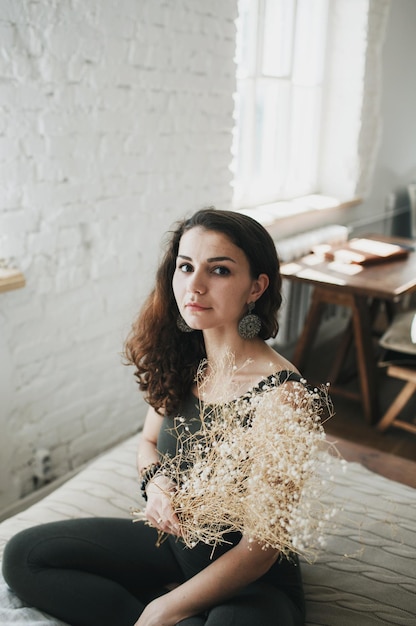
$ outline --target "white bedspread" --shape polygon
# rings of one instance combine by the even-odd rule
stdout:
[[[350,463],[345,474],[339,462],[334,467],[334,490],[332,494],[335,506],[342,509],[336,525],[327,538],[327,546],[314,564],[303,562],[302,566],[307,604],[307,626],[379,626],[383,625],[414,626],[416,621],[416,490],[375,475],[358,464]],[[130,507],[138,505],[141,501],[135,467],[135,453],[138,439],[136,435],[96,460],[80,473],[48,496],[25,511],[0,524],[0,554],[8,538],[20,529],[42,522],[75,517],[97,515],[130,517]],[[0,625],[21,624],[37,626],[63,623],[23,605],[0,580]]]

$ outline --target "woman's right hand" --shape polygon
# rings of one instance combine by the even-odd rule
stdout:
[[[145,509],[145,515],[150,524],[159,530],[177,536],[181,535],[179,519],[172,507],[169,493],[176,488],[176,484],[167,477],[163,475],[156,475],[148,484],[146,488],[147,502]]]
[[[168,593],[148,603],[139,618],[135,623],[134,626],[174,626],[178,623],[178,619],[169,609],[169,604],[167,600]]]

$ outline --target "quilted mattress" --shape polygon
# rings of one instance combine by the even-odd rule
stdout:
[[[392,625],[410,626],[416,624],[416,490],[377,475],[357,463],[348,463],[344,473],[341,462],[337,461],[334,465],[332,498],[335,505],[341,512],[327,537],[326,546],[314,563],[302,562],[302,566],[307,604],[306,626],[361,626]],[[135,457],[138,435],[127,440],[93,461],[78,474],[26,510],[0,523],[0,555],[8,538],[19,530],[38,523],[75,517],[102,516],[130,517],[130,507],[136,507],[141,501],[135,466]],[[21,603],[0,579],[0,625],[23,624],[37,626],[63,625],[59,621]]]

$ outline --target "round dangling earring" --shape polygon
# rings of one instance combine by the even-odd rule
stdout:
[[[254,302],[248,303],[248,311],[240,321],[238,327],[238,331],[241,338],[246,339],[251,339],[257,336],[260,331],[261,327],[261,321],[260,317],[256,314],[252,313],[255,306]]]
[[[178,315],[176,323],[178,328],[181,332],[187,333],[194,332],[194,328],[193,330],[185,321],[182,317],[181,315]]]

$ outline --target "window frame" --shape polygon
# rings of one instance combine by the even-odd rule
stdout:
[[[384,42],[390,4],[390,0],[356,0],[352,3],[347,0],[332,0],[329,4],[325,75],[322,91],[322,113],[324,122],[322,127],[317,184],[314,193],[292,198],[269,198],[253,197],[246,201],[239,190],[236,176],[233,183],[233,208],[244,212],[262,214],[262,220],[270,221],[308,211],[355,206],[369,193],[381,134],[381,123],[380,108],[382,47]],[[238,121],[236,116],[231,169],[235,175],[236,151],[242,148],[238,144]],[[251,181],[250,171],[245,171],[246,180]],[[353,91],[355,97],[349,98]]]

